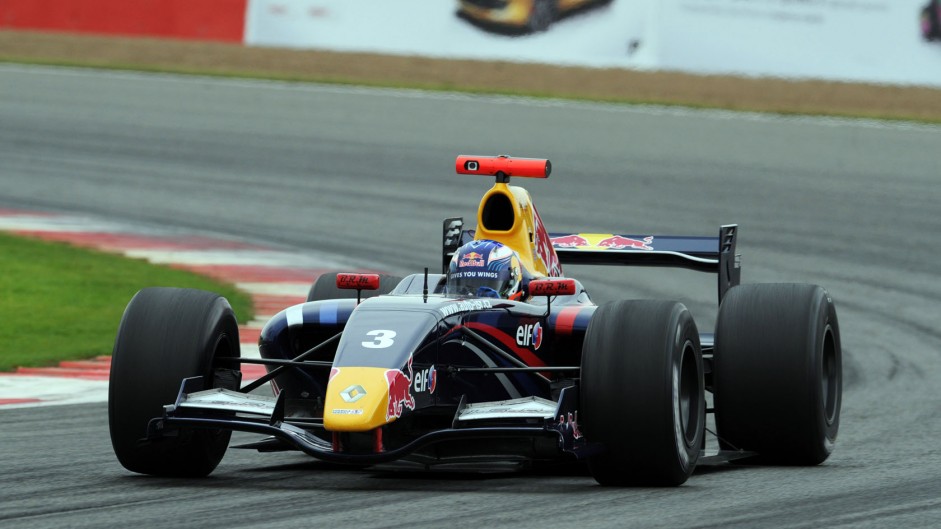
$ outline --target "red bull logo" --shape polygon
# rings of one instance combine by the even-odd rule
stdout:
[[[654,250],[654,248],[649,244],[652,244],[654,237],[650,236],[646,237],[642,240],[629,238],[618,235],[615,235],[598,242],[596,246],[614,249],[621,249]]]
[[[413,411],[416,405],[410,389],[414,375],[412,368],[412,358],[410,357],[407,364],[408,376],[400,369],[393,369],[385,371],[385,376],[388,386],[388,404],[386,416],[387,421],[401,417],[405,407]]]
[[[565,236],[552,238],[551,242],[554,247],[567,248],[571,248],[589,246],[589,242],[585,237],[575,234]]]
[[[471,267],[481,267],[485,266],[485,262],[482,255],[476,252],[467,252],[462,257],[459,262],[459,266],[462,267],[468,266]]]
[[[553,243],[534,205],[533,207],[533,216],[535,232],[535,246],[536,254],[543,262],[546,268],[546,274],[552,276],[563,276],[560,260],[554,249]]]

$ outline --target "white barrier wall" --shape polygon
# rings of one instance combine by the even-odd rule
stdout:
[[[941,44],[923,41],[920,30],[920,12],[928,0],[670,0],[662,2],[659,27],[660,43],[658,67],[702,73],[738,73],[754,75],[878,82],[883,83],[941,85]]]
[[[601,67],[677,70],[698,73],[721,73],[941,86],[941,44],[922,41],[918,15],[928,0],[614,0],[610,5],[585,10],[557,22],[545,32],[512,36],[484,29],[456,16],[458,0],[249,0],[246,19],[245,42],[249,45],[305,48],[456,58],[533,62]]]
[[[629,43],[644,36],[652,27],[648,19],[648,0],[615,0],[612,4],[593,9],[559,22],[543,33],[514,36],[484,30],[456,16],[458,0],[249,0],[245,39],[247,45],[290,47],[372,52],[438,57],[517,61],[596,66],[635,67],[647,65],[654,58],[648,54],[626,54]]]

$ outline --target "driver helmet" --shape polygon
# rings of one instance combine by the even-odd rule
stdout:
[[[450,263],[447,280],[447,293],[452,295],[500,298],[514,300],[522,300],[529,275],[521,265],[519,255],[509,247],[493,240],[475,240],[464,245],[455,252]]]

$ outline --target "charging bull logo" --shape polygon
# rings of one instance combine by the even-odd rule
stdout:
[[[563,248],[572,248],[588,246],[590,245],[588,239],[576,234],[575,234],[552,238],[551,241],[553,246]]]
[[[560,261],[553,247],[553,241],[549,236],[547,231],[539,215],[533,205],[533,216],[535,232],[535,238],[534,243],[536,256],[541,259],[546,269],[546,274],[550,276],[562,276],[563,274]]]
[[[385,371],[385,376],[388,386],[388,404],[386,416],[387,421],[401,417],[405,407],[413,411],[416,405],[415,400],[411,393],[412,379],[415,377],[412,369],[412,359],[410,356],[407,364],[408,376],[400,369],[393,369]]]
[[[615,235],[599,241],[596,246],[600,247],[604,247],[612,249],[624,249],[626,248],[642,250],[655,250],[650,244],[652,244],[654,237],[652,236],[645,237],[643,240],[639,240],[625,237],[619,235]]]

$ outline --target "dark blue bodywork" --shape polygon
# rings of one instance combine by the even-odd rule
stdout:
[[[354,299],[313,301],[285,309],[270,320],[261,333],[260,351],[263,358],[288,361],[333,335],[344,331],[335,347],[324,349],[308,359],[331,362],[333,366],[402,367],[412,357],[414,373],[435,369],[437,389],[434,393],[415,392],[417,407],[386,428],[393,433],[397,430],[415,431],[417,424],[424,424],[427,432],[449,426],[459,405],[498,401],[534,396],[557,401],[563,388],[575,386],[572,372],[486,372],[464,371],[469,368],[507,368],[579,365],[582,339],[595,308],[580,285],[578,295],[538,299],[525,303],[489,298],[455,298],[437,294],[396,293],[367,299],[358,305]],[[273,379],[286,403],[287,416],[321,417],[329,372],[321,367],[288,369]],[[358,346],[346,336],[362,336],[365,329],[394,328],[401,339],[380,354]],[[406,286],[413,281],[411,277],[402,281]]]

